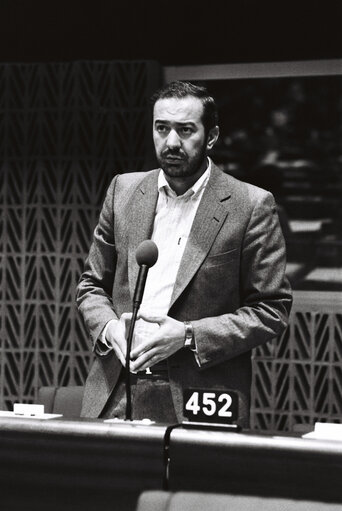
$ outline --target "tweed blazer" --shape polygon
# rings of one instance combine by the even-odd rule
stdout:
[[[183,392],[185,388],[235,389],[240,395],[240,423],[244,426],[248,425],[251,381],[251,350],[260,344],[278,337],[286,327],[292,301],[290,286],[285,276],[286,257],[284,241],[273,196],[269,192],[236,179],[224,173],[213,164],[210,177],[198,208],[181,262],[174,287],[168,314],[175,319],[193,322],[199,365],[191,351],[185,348],[178,351],[167,360],[172,395],[178,420],[183,420]],[[132,300],[139,269],[135,259],[136,250],[141,241],[151,238],[158,194],[157,182],[160,168],[151,171],[118,175],[113,180],[108,189],[85,267],[77,288],[77,303],[94,345],[107,321],[132,310]],[[98,417],[117,382],[122,366],[112,350],[107,356],[96,355],[85,386],[82,416]]]

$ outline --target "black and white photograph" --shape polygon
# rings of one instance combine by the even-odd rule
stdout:
[[[342,4],[337,0],[176,2],[150,2],[106,0],[0,0],[0,508],[6,511],[341,511],[342,503]]]

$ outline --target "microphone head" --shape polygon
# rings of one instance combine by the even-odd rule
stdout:
[[[145,265],[149,268],[153,266],[156,262],[158,258],[158,249],[156,244],[151,240],[144,240],[138,247],[136,251],[136,259],[139,266]]]

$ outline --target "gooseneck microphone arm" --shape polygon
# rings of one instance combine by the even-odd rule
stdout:
[[[132,420],[132,410],[131,387],[130,359],[134,329],[138,313],[142,300],[149,268],[153,266],[156,262],[158,257],[158,249],[155,243],[150,240],[144,240],[139,246],[136,252],[136,259],[139,266],[139,272],[133,299],[133,312],[127,339],[126,358],[126,371],[125,375],[126,387],[126,420]]]
[[[142,299],[148,271],[149,267],[145,265],[140,266],[133,302],[133,312],[131,321],[127,340],[126,359],[126,420],[132,420],[132,405],[131,392],[130,369],[130,357],[135,324]]]

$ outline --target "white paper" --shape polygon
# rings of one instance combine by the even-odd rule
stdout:
[[[33,415],[18,414],[10,411],[0,411],[0,418],[3,417],[18,418],[46,420],[47,419],[51,419],[60,417],[64,416],[61,414],[51,414],[45,413],[41,414]]]
[[[312,438],[329,440],[333,440],[342,441],[342,424],[328,423],[324,423],[316,422],[315,425],[314,431],[313,431],[304,435],[303,434],[303,438]]]

